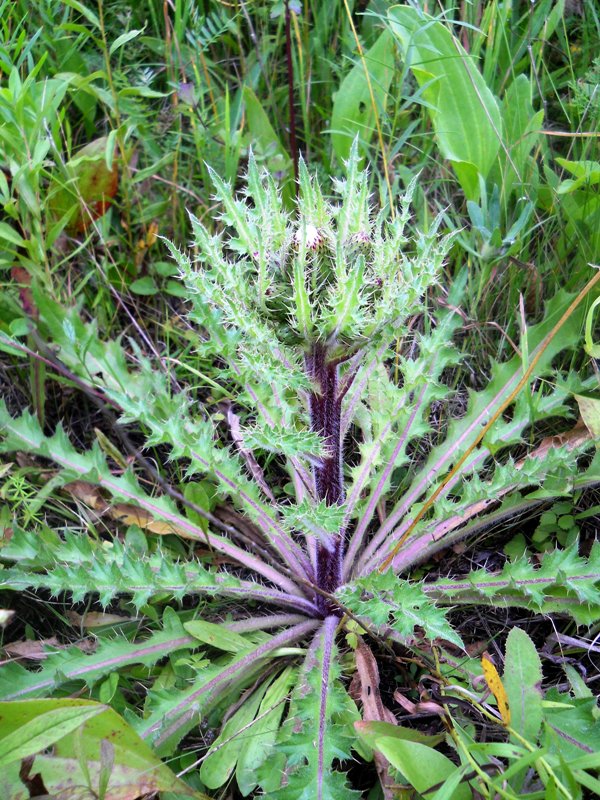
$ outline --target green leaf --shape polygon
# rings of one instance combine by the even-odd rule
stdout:
[[[3,240],[15,245],[18,247],[22,247],[26,245],[25,241],[15,229],[9,224],[4,222],[0,222],[0,240]]]
[[[152,751],[113,709],[89,700],[59,699],[0,703],[0,716],[3,730],[9,730],[7,738],[12,736],[39,735],[27,748],[30,754],[54,745],[52,755],[36,755],[31,770],[32,775],[39,773],[46,788],[51,796],[66,796],[74,785],[87,786],[98,797],[102,780],[107,781],[105,797],[117,797],[121,800],[136,800],[141,794],[167,791],[179,795],[207,800],[206,796],[193,790],[156,757]],[[106,775],[107,741],[112,761],[110,772]],[[54,718],[55,734],[47,728]],[[24,757],[25,748],[18,757]]]
[[[246,119],[251,138],[253,149],[266,163],[270,172],[280,172],[289,173],[291,169],[291,160],[270,122],[268,116],[255,93],[248,85],[243,88],[243,96],[246,112]]]
[[[200,771],[200,778],[209,789],[216,789],[223,785],[232,774],[246,741],[255,734],[251,724],[257,712],[268,685],[268,680],[243,703],[236,713],[226,722],[202,764]]]
[[[159,291],[154,280],[151,276],[146,276],[139,278],[132,282],[129,287],[130,291],[135,294],[145,296],[150,296],[155,294]]]
[[[544,708],[544,732],[541,743],[553,754],[557,754],[563,759],[569,761],[575,759],[583,761],[587,759],[598,758],[597,754],[600,753],[600,723],[597,697],[579,698],[560,692],[554,688],[547,690]]]
[[[361,739],[372,749],[378,749],[378,744],[381,739],[388,738],[417,742],[432,747],[444,741],[444,734],[431,735],[425,734],[418,730],[382,721],[359,721],[355,722],[354,727]]]
[[[231,631],[221,625],[202,620],[194,620],[183,624],[183,628],[194,638],[219,650],[232,653],[239,653],[249,649],[253,645],[241,635]]]
[[[358,579],[340,588],[337,593],[344,605],[348,607],[360,618],[364,618],[376,626],[389,625],[397,632],[404,641],[414,640],[416,626],[422,627],[429,639],[442,638],[462,648],[463,642],[446,618],[444,610],[436,606],[426,594],[423,585],[399,579],[391,569],[383,573],[375,571],[367,577]]]
[[[115,639],[99,640],[96,651],[92,654],[83,653],[76,647],[53,652],[49,647],[41,669],[36,672],[29,671],[17,663],[5,664],[0,672],[0,697],[8,700],[38,697],[72,680],[91,686],[98,680],[103,678],[112,671],[134,664],[150,665],[178,650],[194,648],[194,641],[182,631],[178,632],[161,631],[153,634],[146,639],[136,643],[131,643],[121,638]]]
[[[129,286],[129,290],[135,294],[145,295],[152,295],[158,293],[158,287],[150,275],[144,275],[144,277],[136,280]]]
[[[513,627],[507,637],[503,678],[503,684],[507,695],[511,720],[510,726],[522,737],[535,745],[542,723],[542,698],[541,687],[542,675],[541,662],[535,646],[528,635],[521,628]]]
[[[394,72],[394,39],[388,30],[384,30],[373,45],[364,55],[364,61],[359,57],[354,66],[346,76],[334,96],[330,126],[333,149],[340,160],[344,161],[348,159],[353,140],[357,137],[367,146],[375,130],[376,115],[384,115],[387,95]],[[369,81],[373,95],[372,99],[369,87]],[[375,102],[375,109],[373,105],[373,97]],[[369,77],[367,80],[366,69]]]
[[[278,735],[280,722],[285,708],[285,700],[297,675],[297,670],[287,667],[268,688],[261,702],[256,718],[242,744],[236,767],[236,778],[238,786],[244,796],[249,795],[256,787],[259,781],[257,771],[267,760],[274,747]]]
[[[0,767],[4,768],[12,762],[26,758],[49,747],[78,728],[86,721],[104,710],[105,706],[98,704],[67,706],[60,700],[48,700],[43,703],[44,712],[41,708],[42,704],[36,705],[39,710],[38,715],[22,723],[23,707],[28,701],[0,703],[0,727],[2,731],[14,728],[9,734],[0,739]]]
[[[110,47],[109,52],[111,56],[120,48],[127,43],[141,34],[144,31],[140,29],[134,29],[122,34],[114,41]]]
[[[594,300],[594,301],[587,312],[585,323],[585,350],[588,355],[594,358],[600,358],[600,344],[595,344],[593,340],[593,332],[594,314],[595,310],[600,304],[600,296]]]
[[[420,794],[431,797],[433,793],[433,788],[454,777],[457,771],[464,773],[464,767],[458,767],[447,757],[438,751],[423,744],[398,738],[382,737],[378,742],[377,748]],[[468,785],[464,783],[454,789],[450,795],[451,800],[470,800],[472,793]]]
[[[556,160],[561,167],[574,175],[575,180],[568,179],[561,182],[556,191],[559,194],[565,194],[570,193],[585,186],[593,186],[600,183],[600,162],[596,161],[572,161],[562,158],[557,157]]]
[[[594,624],[600,616],[600,543],[594,542],[588,560],[578,556],[576,541],[572,546],[564,549],[554,549],[544,554],[540,564],[535,566],[526,556],[507,563],[499,573],[490,573],[483,569],[472,572],[462,579],[454,581],[441,580],[425,584],[423,588],[426,594],[444,604],[487,604],[525,607],[545,614],[553,612],[567,613],[580,624]],[[592,464],[593,482],[597,482],[598,468],[593,469],[597,457]]]
[[[337,617],[327,617],[309,648],[298,683],[293,694],[288,718],[281,730],[279,749],[287,755],[287,763],[281,773],[286,775],[286,784],[276,791],[274,786],[267,795],[274,800],[354,800],[358,794],[348,786],[346,774],[333,768],[334,760],[345,761],[350,757],[351,737],[353,733],[351,726],[356,719],[349,707],[350,700],[339,679],[340,669],[334,637],[338,622]],[[343,724],[345,715],[350,717],[349,724]],[[261,784],[265,789],[265,781],[261,779]],[[277,775],[277,785],[282,781]]]
[[[479,196],[479,175],[486,179],[496,160],[502,135],[502,120],[496,99],[486,84],[473,59],[464,49],[445,24],[414,8],[406,6],[398,6],[391,9],[388,17],[391,29],[400,42],[404,56],[420,86],[442,155],[451,161],[467,199],[477,201]]]
[[[508,199],[513,191],[523,191],[531,197],[530,187],[537,182],[537,167],[530,154],[541,138],[540,131],[543,120],[543,111],[534,112],[531,101],[532,92],[531,81],[522,73],[511,83],[504,96],[501,108],[502,112],[504,140],[506,149],[500,147],[497,163],[490,174],[490,182],[496,183],[500,187],[503,198]]]

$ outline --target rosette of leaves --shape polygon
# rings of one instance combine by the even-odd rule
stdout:
[[[161,523],[160,534],[172,533],[210,549],[210,558],[184,557],[169,541],[130,532],[125,546],[72,533],[36,535],[16,528],[2,550],[4,587],[71,591],[76,600],[94,592],[105,605],[118,593],[129,594],[139,609],[153,599],[202,595],[196,620],[184,622],[171,610],[163,627],[146,638],[103,640],[95,654],[58,653],[35,673],[11,664],[0,677],[4,698],[36,696],[78,680],[92,684],[111,669],[136,663],[149,667],[170,652],[179,654],[168,676],[149,690],[143,715],[129,714],[139,732],[165,756],[202,720],[226,720],[201,766],[200,777],[209,790],[218,788],[234,774],[244,796],[258,789],[283,800],[355,797],[340,766],[360,747],[352,729],[360,711],[343,686],[340,635],[352,615],[369,631],[410,644],[423,634],[462,646],[442,607],[463,602],[506,604],[571,613],[579,622],[596,618],[600,609],[598,553],[587,562],[574,551],[547,557],[540,567],[523,558],[494,576],[483,571],[435,584],[410,580],[412,567],[449,545],[600,480],[600,465],[585,428],[536,443],[531,433],[537,423],[551,417],[570,427],[569,375],[559,382],[551,364],[557,353],[579,341],[581,298],[561,293],[548,303],[544,320],[523,331],[519,356],[491,365],[489,383],[481,392],[470,391],[465,412],[452,419],[446,377],[459,371],[462,358],[453,340],[461,322],[458,289],[443,303],[435,301],[437,283],[450,240],[439,233],[439,220],[425,233],[409,229],[410,188],[394,216],[372,210],[367,172],[360,169],[355,145],[331,201],[301,163],[296,212],[286,213],[275,182],[250,159],[244,196],[212,174],[222,214],[217,235],[192,216],[193,248],[191,255],[169,246],[186,288],[195,346],[228,402],[182,390],[131,342],[101,340],[96,329],[38,292],[39,325],[62,369],[120,412],[120,423],[142,432],[147,449],[159,446],[184,467],[187,481],[210,480],[228,516],[197,507],[189,514],[183,496],[141,483],[138,462],[120,475],[99,448],[81,453],[61,428],[48,437],[29,413],[15,419],[0,406],[1,451],[28,451],[59,466],[52,485],[90,482],[109,498]],[[236,615],[219,622],[215,611],[228,598],[236,601]]]

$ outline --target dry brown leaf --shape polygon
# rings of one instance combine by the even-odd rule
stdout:
[[[182,537],[195,539],[197,538],[178,526],[171,523],[156,519],[148,512],[132,504],[117,503],[111,505],[103,496],[99,488],[92,484],[82,481],[75,481],[64,485],[63,489],[100,515],[106,516],[118,522],[122,522],[126,525],[135,525],[158,535],[176,534]]]
[[[394,699],[410,716],[421,715],[428,715],[445,716],[445,711],[443,707],[434,701],[427,700],[416,703],[412,702],[409,698],[405,697],[398,689],[394,693]]]
[[[544,458],[552,448],[565,447],[569,449],[573,449],[584,444],[592,439],[590,432],[580,419],[572,429],[563,433],[552,436],[545,437],[536,448],[532,451],[524,458],[516,462],[516,468],[522,468],[526,458]]]
[[[66,649],[75,646],[84,653],[91,653],[95,651],[96,647],[96,642],[92,639],[83,639],[75,643],[61,644],[56,637],[49,637],[51,638],[39,640],[26,640],[14,642],[6,645],[3,648],[6,655],[12,658],[21,658],[33,661],[40,661],[45,659],[58,649]]]
[[[91,612],[81,615],[74,611],[68,611],[66,616],[74,626],[90,629],[103,626],[128,622],[136,619],[132,617],[99,612]]]
[[[4,646],[4,651],[8,656],[16,658],[22,658],[34,661],[38,661],[43,660],[51,654],[48,650],[47,647],[58,648],[62,648],[56,636],[51,638],[40,640],[24,640],[11,643]]]
[[[382,721],[397,725],[397,721],[393,712],[386,708],[382,701],[379,689],[380,681],[378,666],[370,648],[360,638],[356,651],[356,662],[357,672],[360,682],[360,699],[362,703],[362,713],[363,721]],[[389,761],[380,753],[374,750],[374,760],[385,800],[392,800],[395,796],[392,786],[393,781],[389,773]]]

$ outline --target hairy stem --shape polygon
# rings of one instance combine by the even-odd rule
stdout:
[[[306,358],[306,369],[315,387],[309,397],[311,428],[325,439],[326,453],[313,468],[316,500],[324,500],[328,505],[343,504],[344,494],[342,468],[341,399],[339,388],[338,363],[329,359],[326,345],[315,343]],[[322,589],[328,592],[333,592],[340,586],[343,552],[343,536],[338,534],[330,537],[327,543],[319,542],[317,549],[316,584]],[[318,597],[317,602],[323,605],[323,597]],[[333,609],[327,609],[334,613]]]

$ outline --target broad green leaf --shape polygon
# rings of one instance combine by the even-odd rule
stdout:
[[[0,240],[3,240],[15,245],[18,247],[23,246],[27,243],[25,241],[14,227],[9,224],[4,222],[0,222]]]
[[[252,646],[243,636],[229,630],[224,626],[202,620],[194,620],[183,624],[183,626],[188,633],[196,639],[217,649],[227,652],[234,653],[238,653],[248,649]]]
[[[600,344],[595,344],[593,340],[593,326],[595,309],[600,305],[600,297],[598,297],[592,304],[587,313],[585,323],[585,342],[584,347],[588,355],[594,358],[600,358]]]
[[[384,737],[378,741],[378,749],[388,760],[394,768],[398,769],[411,785],[420,793],[429,798],[433,795],[432,789],[452,778],[458,770],[465,771],[453,763],[449,758],[438,751],[421,743],[389,737]],[[455,800],[470,800],[473,794],[467,784],[463,783],[451,792],[450,799]]]
[[[537,167],[535,161],[529,155],[539,141],[543,118],[543,111],[534,112],[531,101],[532,90],[530,80],[522,73],[511,84],[504,95],[501,107],[504,139],[506,151],[501,147],[498,153],[498,160],[491,170],[489,178],[491,183],[496,183],[500,188],[504,199],[508,199],[513,191],[525,191],[528,196],[535,197],[535,193],[530,190],[531,185],[537,182]]]
[[[151,276],[144,276],[130,283],[129,290],[136,295],[149,296],[157,294],[159,290],[154,280]]]
[[[194,791],[155,756],[151,749],[113,709],[92,701],[68,699],[48,700],[44,699],[0,704],[3,729],[20,734],[26,725],[31,731],[35,722],[45,726],[50,714],[59,712],[73,723],[79,714],[77,730],[68,722],[69,731],[59,727],[59,736],[54,738],[54,749],[52,755],[36,755],[30,771],[32,775],[39,773],[50,796],[66,796],[76,786],[89,786],[92,793],[98,796],[103,772],[107,785],[105,797],[114,800],[136,800],[142,795],[158,792],[167,792],[201,800],[207,796]],[[108,775],[106,768],[108,750],[113,763]],[[42,747],[47,747],[51,742],[47,741]]]
[[[200,778],[209,789],[216,789],[226,782],[235,768],[239,755],[247,740],[255,734],[251,724],[255,717],[269,682],[266,682],[246,700],[235,714],[224,725],[220,734],[213,744],[200,770]]]
[[[479,196],[479,175],[486,179],[496,160],[502,135],[502,119],[496,99],[486,84],[475,63],[446,25],[412,7],[398,6],[389,10],[389,22],[392,31],[400,43],[405,58],[419,84],[431,118],[442,155],[451,161],[467,199],[477,201]]]
[[[71,706],[65,706],[61,700],[44,701],[45,712],[40,709],[39,714],[25,722],[22,721],[23,705],[28,705],[27,701],[0,703],[0,731],[4,732],[11,728],[15,728],[0,740],[0,767],[4,767],[12,762],[28,757],[47,748],[81,726],[85,721],[103,711],[105,707],[99,704]]]
[[[388,738],[412,741],[433,747],[442,742],[445,738],[443,734],[433,735],[424,734],[420,730],[405,727],[382,721],[370,721],[358,721],[354,723],[354,728],[362,740],[372,749],[378,749],[378,742],[384,738]]]
[[[581,759],[591,759],[590,753],[600,753],[600,719],[598,719],[598,706],[596,697],[576,698],[568,694],[559,693],[556,689],[550,688],[546,694],[546,703],[544,709],[544,731],[541,742],[553,754],[557,754],[564,760]]]
[[[535,745],[542,723],[542,696],[540,687],[542,679],[541,662],[535,646],[528,635],[521,628],[513,627],[509,633],[506,644],[505,661],[503,680],[508,700],[511,718],[511,727],[521,736]]]
[[[561,182],[556,191],[559,194],[565,194],[570,193],[584,186],[592,186],[600,183],[600,162],[587,160],[581,161],[572,161],[562,158],[557,157],[556,162],[565,170],[571,173],[575,179],[567,179]]]
[[[268,758],[276,741],[282,716],[285,708],[285,701],[297,673],[296,671],[288,666],[267,690],[263,698],[257,713],[256,718],[249,731],[249,736],[245,737],[239,756],[236,769],[236,780],[241,793],[246,796],[256,788],[258,781],[257,770]]]
[[[358,136],[361,141],[368,144],[375,130],[376,114],[380,116],[384,113],[386,99],[394,71],[394,59],[395,41],[389,31],[384,30],[373,45],[364,55],[364,61],[359,57],[350,72],[346,75],[334,97],[330,127],[333,149],[340,160],[347,161],[353,140]],[[375,102],[375,109],[373,105],[373,97]],[[366,69],[369,77],[367,80]]]
[[[289,173],[291,168],[291,160],[282,143],[272,126],[268,116],[255,93],[249,86],[244,86],[243,96],[246,112],[247,125],[251,138],[252,146],[255,153],[264,159],[270,172],[278,172]]]
[[[79,2],[79,0],[63,0],[64,4],[72,8],[79,13],[93,25],[96,29],[101,29],[101,25],[98,17],[88,8],[86,3]]]
[[[208,484],[201,482],[187,482],[183,488],[183,494],[187,500],[202,509],[208,512],[212,511],[212,504],[207,490]],[[206,532],[208,531],[208,521],[192,508],[186,508],[186,515],[191,520],[200,528]]]

